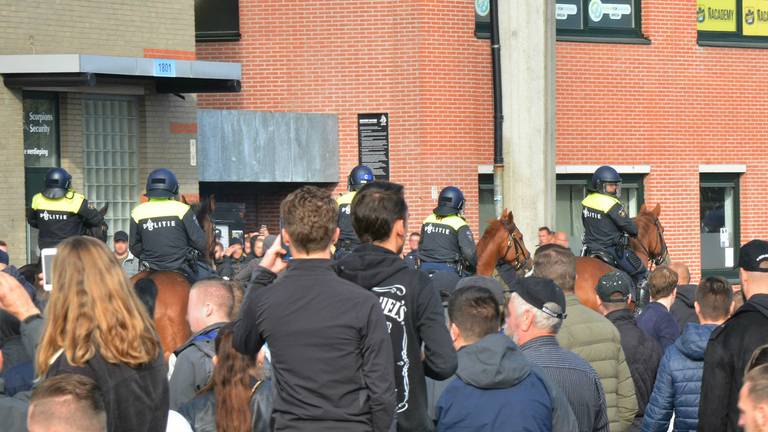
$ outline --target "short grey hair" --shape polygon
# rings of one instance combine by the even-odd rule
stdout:
[[[554,334],[557,334],[562,324],[563,320],[549,315],[526,302],[519,294],[513,292],[510,297],[510,301],[513,305],[513,309],[517,319],[519,319],[527,309],[534,315],[533,324],[534,327],[541,330],[546,330]],[[557,303],[551,302],[547,302],[543,306],[552,312],[559,314],[563,312],[561,307]]]

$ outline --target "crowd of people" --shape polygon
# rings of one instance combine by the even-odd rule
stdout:
[[[151,200],[134,210],[131,234],[119,230],[113,236],[113,251],[97,239],[73,234],[56,243],[51,292],[43,290],[36,274],[30,278],[10,265],[5,243],[0,245],[0,429],[10,431],[458,431],[767,431],[768,419],[768,242],[756,239],[741,246],[739,257],[740,285],[714,275],[692,285],[687,267],[680,262],[656,266],[647,276],[648,303],[638,314],[636,280],[619,270],[601,276],[592,293],[576,292],[576,257],[567,246],[568,237],[541,227],[531,273],[504,285],[491,276],[440,278],[440,272],[462,275],[477,261],[476,251],[466,243],[472,236],[459,214],[464,198],[448,187],[426,230],[409,231],[408,208],[402,185],[374,180],[362,169],[350,196],[335,201],[327,190],[305,185],[287,196],[280,205],[281,231],[273,236],[265,228],[215,247],[214,264],[209,268],[181,260],[171,265],[185,267],[193,277],[185,314],[192,336],[165,359],[151,301],[145,301],[128,279],[139,270],[140,256],[169,247],[151,236],[148,224],[164,223],[168,228],[196,229],[188,208],[171,202],[179,186],[165,171],[147,185]],[[468,266],[432,261],[419,251],[426,237],[443,230],[459,240],[453,253],[466,259]],[[584,295],[594,296],[597,308],[586,307]],[[340,225],[354,231],[341,238]],[[609,206],[605,212],[623,212]]]

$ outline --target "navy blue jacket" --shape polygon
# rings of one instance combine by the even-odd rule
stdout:
[[[698,422],[698,416],[704,361],[704,355],[711,333],[718,326],[711,324],[703,325],[688,323],[683,333],[673,345],[667,349],[661,361],[650,401],[646,409],[642,431],[647,432],[666,432],[674,410],[675,415],[674,430],[696,430]]]
[[[545,379],[531,365],[513,341],[506,336],[498,334],[490,334],[474,344],[464,347],[458,352],[459,364],[457,375],[446,388],[438,401],[437,412],[437,432],[450,431],[471,431],[482,432],[523,430],[547,432],[552,430],[552,420],[553,404],[547,389]]]
[[[643,310],[636,320],[638,326],[647,334],[655,339],[664,350],[674,343],[678,337],[680,332],[678,323],[664,305],[655,301],[648,304]]]

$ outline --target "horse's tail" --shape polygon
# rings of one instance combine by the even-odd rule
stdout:
[[[134,288],[140,300],[146,307],[150,317],[154,317],[155,306],[158,290],[156,283],[150,278],[143,278],[135,282]]]

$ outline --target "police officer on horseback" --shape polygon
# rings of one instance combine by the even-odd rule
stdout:
[[[421,239],[418,251],[420,270],[430,273],[437,271],[455,272],[462,276],[472,273],[477,265],[476,245],[470,227],[462,215],[465,203],[464,195],[461,190],[450,185],[442,190],[438,199],[438,205],[430,216],[425,219],[421,227]]]
[[[67,238],[83,234],[87,228],[100,226],[104,220],[102,214],[90,207],[85,197],[71,189],[71,175],[65,170],[61,168],[52,168],[47,172],[45,180],[45,190],[33,196],[30,211],[27,218],[30,226],[39,229],[38,245],[40,249],[56,247],[59,243]]]
[[[335,247],[334,259],[339,260],[351,252],[356,247],[361,244],[357,236],[352,225],[351,210],[351,204],[358,190],[365,184],[374,181],[374,175],[372,170],[368,167],[364,165],[358,165],[352,169],[349,175],[347,184],[348,192],[340,196],[337,200],[339,210],[338,217],[338,225],[340,232],[338,240]]]
[[[150,199],[132,210],[130,225],[130,251],[152,270],[161,271],[176,271],[185,275],[191,282],[212,275],[211,271],[199,258],[205,255],[207,243],[205,235],[189,205],[175,200],[179,190],[179,184],[174,173],[167,169],[162,168],[152,171],[148,176],[145,195]]]
[[[627,236],[636,237],[638,233],[638,229],[635,223],[630,217],[619,199],[622,180],[618,172],[610,166],[601,166],[594,172],[588,189],[589,193],[582,202],[583,207],[582,220],[584,228],[583,247],[582,256],[595,256],[626,272],[634,279],[636,286],[643,288],[647,277],[647,269],[640,259],[628,246]],[[635,299],[641,300],[636,294]]]

